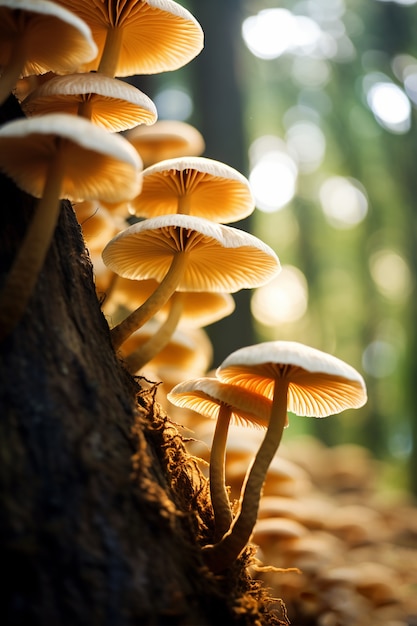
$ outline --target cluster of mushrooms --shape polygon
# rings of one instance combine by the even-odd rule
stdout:
[[[231,166],[203,157],[204,139],[189,124],[160,121],[153,101],[121,77],[172,71],[190,62],[203,48],[203,31],[193,15],[172,0],[0,0],[0,102],[14,92],[26,117],[4,124],[0,129],[0,167],[20,188],[39,199],[23,242],[0,293],[0,341],[9,336],[23,315],[48,251],[60,211],[60,199],[70,199],[78,217],[94,265],[97,291],[109,322],[112,343],[133,375],[149,371],[170,382],[165,394],[170,407],[177,406],[216,419],[210,457],[209,483],[215,523],[213,542],[203,547],[204,560],[214,573],[224,572],[243,553],[254,531],[265,480],[276,455],[290,413],[304,416],[323,417],[366,404],[366,388],[362,376],[348,364],[314,348],[288,341],[265,342],[236,350],[209,376],[210,345],[203,327],[233,312],[235,291],[263,286],[280,273],[280,262],[274,250],[255,236],[229,225],[250,215],[255,206],[248,180]],[[229,425],[235,421],[256,425],[266,433],[247,468],[236,507],[231,503],[225,462]]]
[[[320,626],[408,626],[415,623],[417,615],[417,509],[409,493],[387,488],[392,467],[373,457],[369,450],[357,444],[347,443],[329,446],[309,434],[283,440],[267,474],[251,541],[254,552],[250,572],[270,589],[272,597],[284,599],[289,622],[301,626],[312,624]],[[248,465],[256,454],[263,434],[261,430],[237,424],[229,428],[227,459],[227,481],[233,508],[237,505]],[[203,472],[208,464],[215,423],[196,412],[172,407],[171,415],[182,422],[195,436],[186,444],[190,453],[199,459]]]

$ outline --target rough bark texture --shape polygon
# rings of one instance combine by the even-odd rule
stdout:
[[[212,540],[213,525],[206,480],[185,450],[181,436],[154,400],[153,390],[142,388],[140,379],[130,377],[112,349],[108,327],[95,294],[92,268],[71,203],[65,201],[50,251],[27,310],[13,334],[0,347],[0,438],[1,622],[12,626],[145,625],[279,624],[283,618],[278,601],[274,604],[260,584],[247,574],[248,551],[225,576],[214,577],[204,566],[199,545]],[[16,188],[8,178],[1,176],[2,219],[0,231],[0,286],[12,260],[35,206],[34,200]],[[1,123],[21,113],[12,97],[2,108]]]

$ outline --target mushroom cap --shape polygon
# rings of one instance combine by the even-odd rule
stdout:
[[[295,520],[287,518],[271,517],[269,518],[262,518],[258,519],[254,529],[253,541],[260,544],[261,547],[265,547],[265,544],[275,544],[279,541],[285,542],[301,538],[307,536],[309,532],[307,528],[299,522]]]
[[[151,126],[145,126],[141,125],[127,131],[125,136],[138,151],[143,161],[145,168],[159,161],[184,156],[199,156],[205,151],[205,142],[201,133],[193,126],[183,121],[175,120],[159,120]]]
[[[221,162],[203,157],[196,156],[175,158],[159,162],[143,170],[143,184],[141,193],[131,202],[131,208],[137,216],[149,217],[186,211],[178,211],[178,201],[185,198],[188,214],[200,216],[212,221],[226,223],[243,219],[252,213],[255,207],[255,202],[248,180],[239,172],[233,168]]]
[[[227,405],[231,410],[231,419],[235,422],[249,424],[266,428],[268,424],[271,410],[272,401],[263,396],[238,387],[221,382],[214,378],[208,377],[202,377],[182,382],[175,386],[167,395],[168,401],[177,406],[193,410],[209,418],[217,419],[221,405]]]
[[[120,231],[118,220],[113,217],[105,208],[101,206],[99,202],[93,200],[89,200],[78,203],[74,203],[73,206],[78,221],[81,227],[84,239],[89,249],[93,249],[102,248],[113,235]]]
[[[67,7],[82,18],[90,27],[99,52],[95,60],[84,65],[83,71],[98,70],[108,31],[120,29],[122,33],[122,47],[117,65],[116,76],[130,76],[140,74],[154,74],[178,69],[188,63],[201,52],[204,44],[204,34],[198,22],[188,10],[172,0],[89,0],[59,0],[60,4]]]
[[[359,408],[367,402],[367,395],[365,383],[361,375],[355,369],[338,358],[311,347],[296,342],[286,341],[270,341],[239,349],[227,357],[216,371],[216,375],[221,381],[245,387],[254,392],[263,394],[272,399],[276,378],[285,378],[289,381],[288,394],[288,411],[304,416],[323,417],[337,413],[350,408]]]
[[[33,74],[22,77],[18,79],[15,86],[13,91],[14,95],[20,104],[22,104],[23,100],[33,91],[39,87],[39,86],[57,76],[57,74],[51,71],[41,74]]]
[[[97,55],[98,50],[90,29],[85,22],[71,11],[54,2],[47,0],[0,0],[0,68],[9,64],[14,50],[17,45],[24,45],[27,52],[27,59],[22,71],[22,75],[41,74],[51,70],[57,73],[63,73],[75,71],[84,63],[92,61]]]
[[[122,277],[137,279],[153,278],[160,283],[167,273],[176,254],[185,252],[189,255],[187,265],[176,291],[217,292],[232,293],[244,288],[251,288],[259,284],[264,284],[279,272],[280,264],[275,252],[261,240],[243,231],[198,217],[176,214],[146,219],[133,225],[116,235],[105,247],[102,254],[105,264]]]
[[[141,169],[140,157],[128,141],[121,136],[109,133],[83,118],[65,114],[49,114],[27,119],[20,119],[4,124],[0,129],[0,169],[11,178],[26,192],[36,197],[41,197],[50,164],[55,160],[59,149],[65,164],[65,172],[60,197],[77,201],[102,198],[110,202],[130,199],[139,192],[141,183],[140,173]]]
[[[139,124],[153,124],[157,118],[157,112],[156,107],[152,100],[137,88],[123,81],[98,73],[90,72],[55,77],[41,85],[29,94],[22,103],[22,108],[27,116],[42,115],[49,113],[64,113],[78,115],[79,106],[86,102],[91,109],[90,120],[95,124],[102,127],[111,132],[120,132],[131,128]]]
[[[227,293],[203,292],[184,292],[183,308],[178,327],[186,326],[190,328],[196,328],[206,326],[231,314],[235,308],[235,302],[231,294]],[[159,283],[153,279],[139,281],[118,276],[107,304],[107,308],[111,307],[114,309],[117,305],[121,305],[128,309],[133,310],[138,307],[155,291]],[[170,307],[170,300],[160,310],[158,314],[167,315]]]

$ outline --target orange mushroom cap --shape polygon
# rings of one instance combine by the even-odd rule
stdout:
[[[41,197],[50,164],[55,160],[58,151],[63,162],[64,173],[59,197],[80,201],[88,199],[100,198],[113,202],[129,199],[139,192],[141,183],[141,164],[140,157],[127,140],[116,134],[111,134],[95,126],[86,119],[70,115],[56,113],[31,118],[14,120],[3,125],[0,129],[0,169],[15,181],[17,185],[35,197]]]
[[[205,142],[201,133],[193,126],[183,121],[175,120],[159,120],[151,126],[145,126],[141,125],[129,130],[125,134],[125,138],[129,140],[139,153],[146,167],[163,160],[185,156],[198,156],[202,155],[205,149]]]
[[[177,286],[177,291],[216,292],[227,292],[232,293],[244,288],[250,288],[267,281],[280,270],[280,263],[274,251],[258,238],[241,230],[220,224],[198,217],[177,214],[150,218],[134,224],[117,235],[109,242],[103,251],[103,260],[111,269],[121,276],[136,279],[153,278],[160,283],[166,275],[174,258],[178,253],[185,252],[189,254],[186,266]]]
[[[230,166],[215,160],[197,156],[175,158],[159,162],[143,170],[143,185],[141,193],[131,202],[131,208],[138,217],[153,217],[165,214],[181,213],[199,216],[217,222],[227,223],[243,219],[252,213],[255,207],[255,203],[249,182],[242,174]]]
[[[151,99],[135,87],[123,81],[97,73],[89,72],[54,77],[42,84],[28,95],[22,103],[22,108],[27,116],[42,115],[49,113],[67,113],[87,117],[95,124],[102,127],[111,132],[121,132],[140,124],[153,124],[157,118],[157,110]]]
[[[201,52],[204,44],[204,36],[201,26],[189,11],[172,0],[71,0],[59,0],[60,4],[69,8],[82,18],[90,27],[99,52],[95,60],[84,65],[83,71],[99,70],[108,75],[115,76],[130,76],[140,74],[152,74],[178,69],[190,61]],[[103,63],[103,51],[107,57]]]
[[[229,355],[218,368],[216,374],[222,381],[241,386],[273,398],[275,380],[280,378],[289,380],[288,393],[288,410],[298,415],[322,417],[338,413],[349,408],[359,408],[367,402],[366,386],[362,376],[352,367],[338,358],[311,347],[296,342],[286,341],[273,341],[242,348]]]

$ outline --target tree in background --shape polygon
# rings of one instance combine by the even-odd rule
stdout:
[[[256,189],[258,211],[251,217],[249,228],[279,252],[281,261],[297,274],[294,282],[309,306],[299,315],[284,317],[293,297],[285,287],[286,271],[277,278],[275,295],[263,293],[263,314],[252,322],[239,310],[239,320],[228,327],[227,344],[242,345],[241,329],[251,329],[259,339],[294,338],[341,355],[365,372],[371,398],[365,411],[349,420],[333,420],[331,425],[313,424],[313,432],[329,443],[351,440],[364,444],[379,457],[393,461],[393,483],[416,491],[416,340],[415,321],[416,231],[414,197],[416,81],[417,54],[414,34],[417,14],[414,2],[326,2],[319,0],[307,3],[227,3],[227,7],[195,6],[195,11],[207,23],[206,40],[216,40],[214,53],[207,49],[184,80],[198,104],[193,113],[196,124],[207,132],[209,154],[238,166],[256,182],[254,171],[263,151],[275,154],[262,189]],[[265,319],[268,301],[276,312]],[[273,200],[264,197],[269,185]],[[259,296],[253,294],[252,311]],[[270,140],[263,147],[260,139]]]

